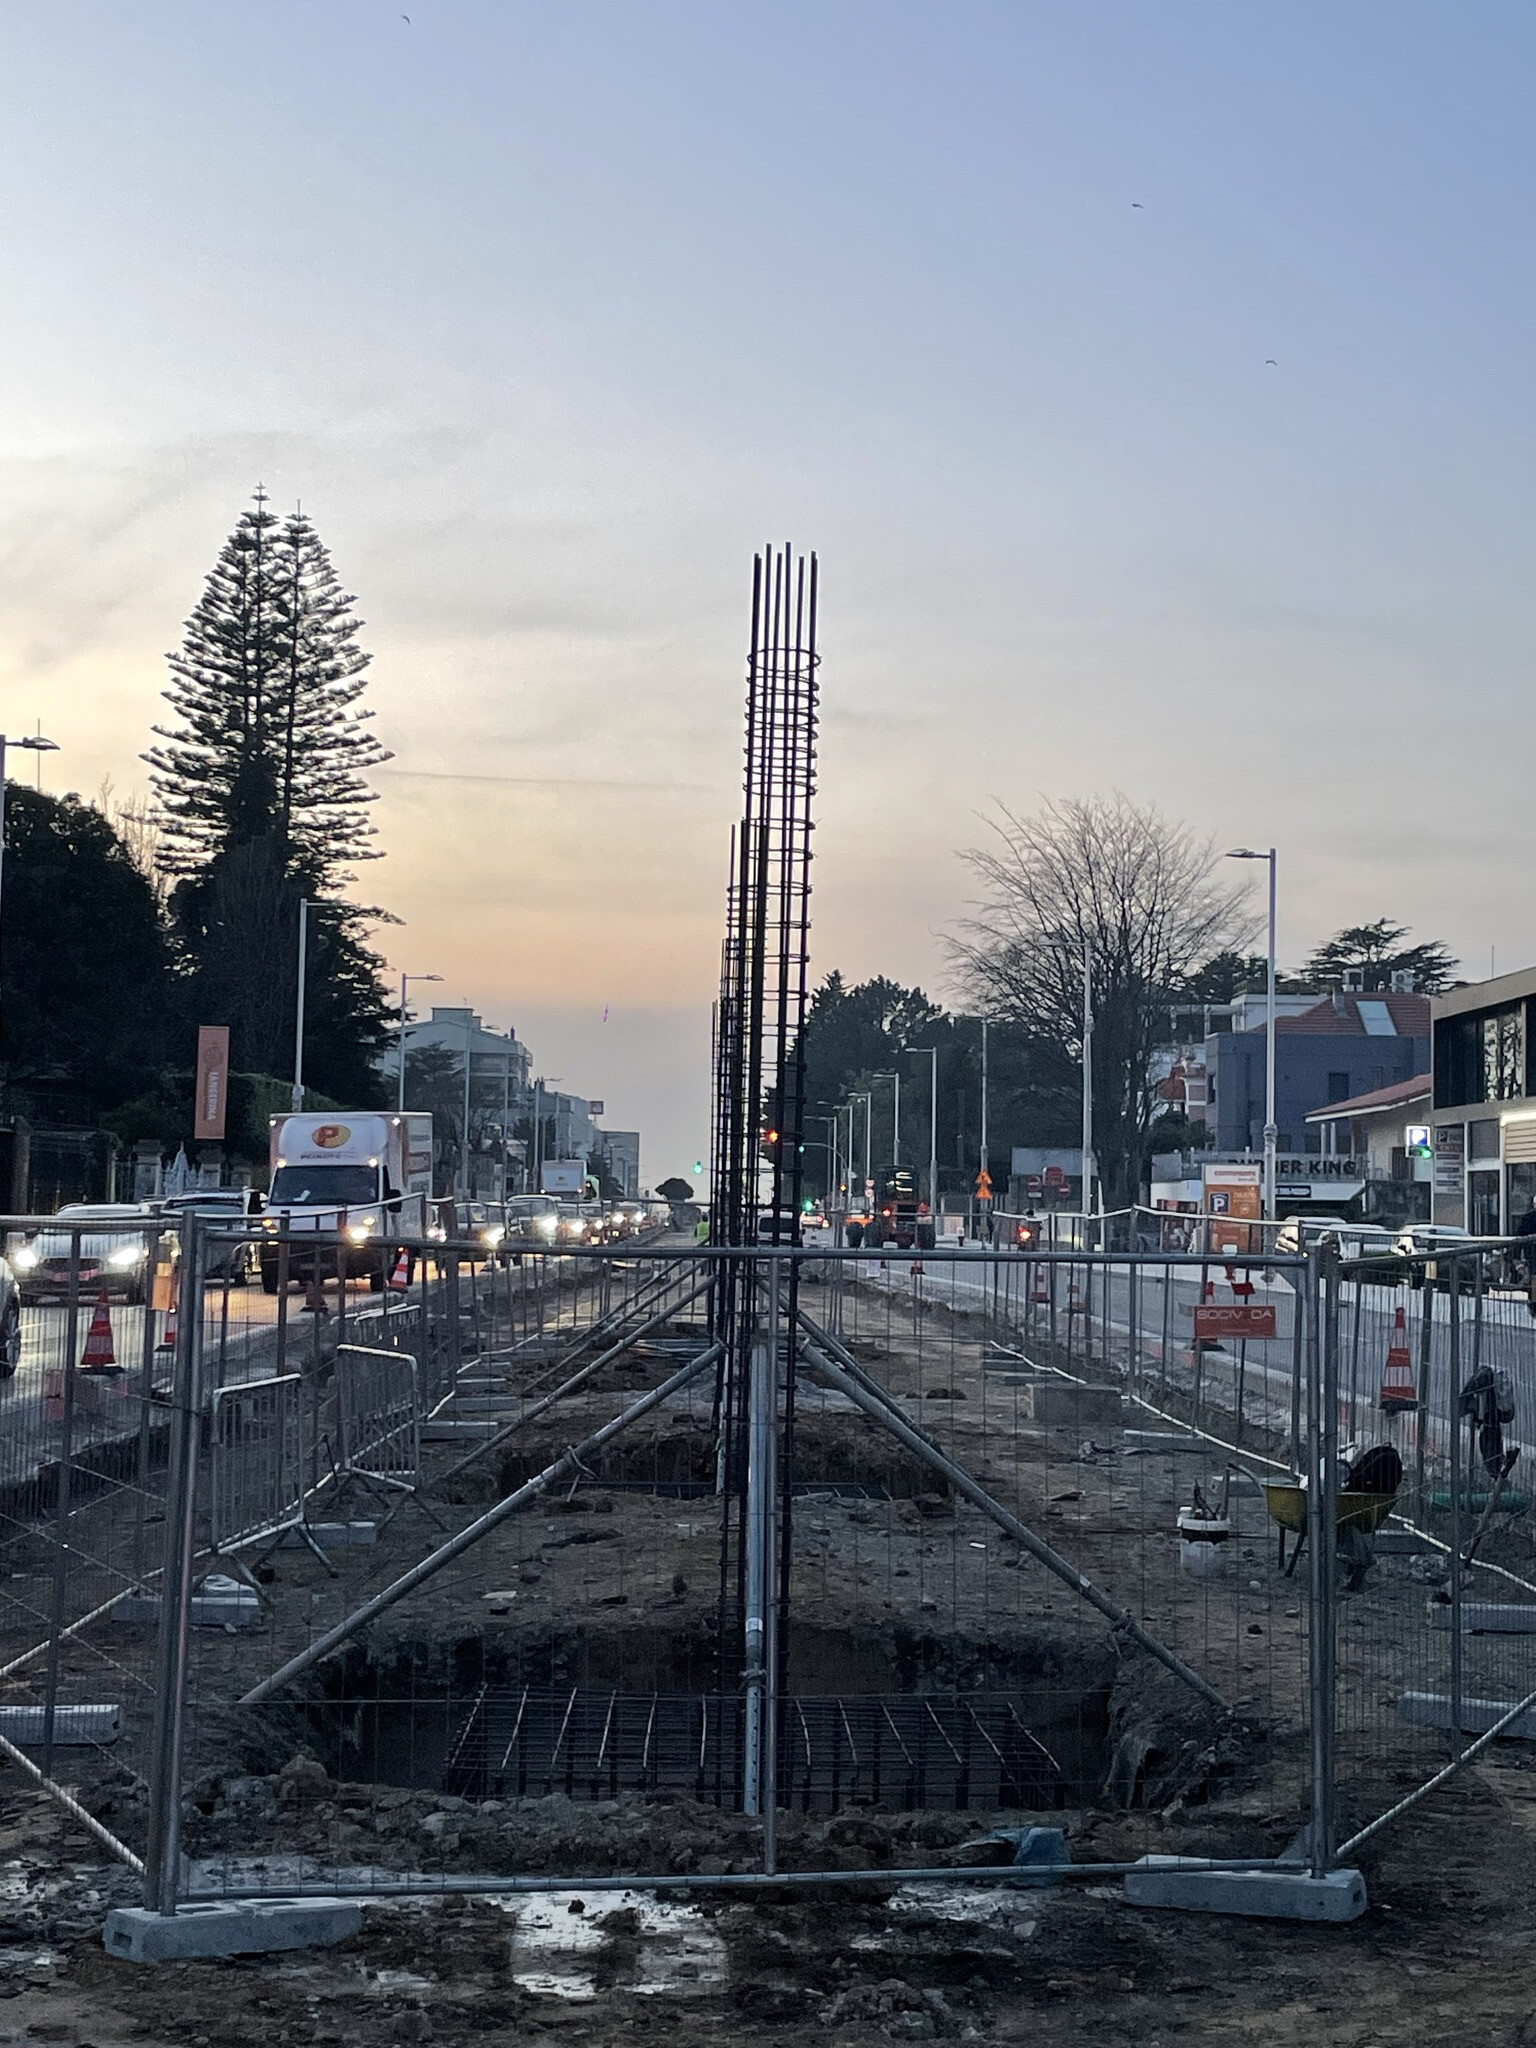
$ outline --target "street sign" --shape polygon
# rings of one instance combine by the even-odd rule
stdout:
[[[1197,1340],[1214,1340],[1222,1338],[1273,1338],[1276,1334],[1276,1310],[1273,1304],[1236,1303],[1232,1304],[1202,1304],[1194,1308],[1194,1334]]]
[[[1043,1178],[1045,1187],[1055,1193],[1064,1190],[1068,1184],[1068,1177],[1061,1167],[1053,1165],[1047,1167]]]
[[[588,1099],[588,1114],[592,1117],[600,1117],[605,1114],[605,1101],[601,1099]]]
[[[989,1172],[983,1168],[978,1174],[976,1182],[976,1195],[979,1200],[986,1201],[993,1199],[993,1186]]]
[[[1029,1175],[1027,1181],[1027,1192],[1032,1197],[1038,1197],[1042,1192],[1042,1177],[1038,1175]]]

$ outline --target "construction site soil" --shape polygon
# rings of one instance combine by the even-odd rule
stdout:
[[[1012,1853],[991,1831],[1037,1820],[1065,1829],[1074,1862],[1124,1863],[1144,1854],[1278,1855],[1295,1839],[1306,1812],[1306,1613],[1301,1582],[1281,1577],[1262,1497],[1252,1484],[1233,1493],[1230,1561],[1209,1578],[1180,1570],[1176,1514],[1234,1460],[1154,1448],[1134,1456],[1119,1428],[1033,1421],[1030,1373],[993,1356],[978,1321],[933,1304],[897,1317],[872,1294],[849,1348],[915,1425],[1222,1692],[1232,1712],[1211,1705],[1092,1609],[914,1452],[808,1374],[796,1402],[787,1694],[794,1698],[1005,1695],[1054,1761],[1048,1796],[995,1808],[890,1810],[855,1787],[834,1812],[820,1792],[778,1817],[780,1869],[890,1871],[890,1878],[816,1894],[711,1892],[709,1878],[761,1868],[760,1824],[683,1786],[576,1798],[554,1781],[520,1798],[466,1797],[444,1788],[473,1703],[527,1691],[734,1698],[740,1681],[723,1649],[720,1521],[709,1383],[673,1397],[271,1700],[242,1708],[240,1697],[430,1550],[677,1368],[678,1351],[642,1347],[448,1480],[466,1441],[433,1446],[419,1499],[348,1506],[384,1520],[377,1543],[319,1559],[303,1547],[277,1549],[258,1568],[264,1612],[256,1629],[194,1631],[183,1844],[209,1883],[264,1858],[276,1890],[299,1867],[441,1877],[657,1875],[698,1879],[682,1893],[559,1892],[370,1903],[360,1936],[323,1953],[218,1964],[126,1965],[100,1949],[101,1912],[136,1888],[60,1812],[0,1768],[0,2040],[233,2042],[257,2028],[272,2042],[497,2041],[552,2031],[577,2043],[665,2031],[671,2039],[965,2039],[1154,2044],[1167,2036],[1248,2042],[1527,2041],[1525,1969],[1536,1931],[1528,1881],[1536,1791],[1517,1744],[1469,1769],[1367,1845],[1368,1918],[1334,1930],[1133,1911],[1113,1880],[1050,1890],[902,1884],[901,1867],[974,1866]],[[1384,1741],[1382,1671],[1422,1663],[1433,1555],[1382,1555],[1341,1608],[1340,1671],[1373,1697],[1340,1727],[1340,1833],[1381,1812],[1444,1760],[1444,1737],[1393,1721]],[[98,1818],[143,1848],[154,1623],[98,1624],[62,1647],[60,1697],[121,1701],[117,1750],[69,1751],[60,1767]],[[548,1366],[487,1360],[486,1376],[514,1396],[543,1390]],[[1468,1640],[1467,1692],[1498,1685],[1497,1655]],[[83,1551],[106,1538],[87,1499],[74,1525]],[[30,1647],[24,1614],[0,1630],[0,1657]],[[1170,1381],[1156,1390],[1162,1413],[1185,1413],[1188,1392]],[[9,1699],[36,1699],[33,1669],[10,1681]],[[1259,1419],[1251,1453],[1280,1450]]]

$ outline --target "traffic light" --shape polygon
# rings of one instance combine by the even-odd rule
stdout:
[[[1032,1249],[1038,1240],[1039,1233],[1037,1224],[1027,1221],[1019,1221],[1015,1228],[1015,1241],[1018,1248],[1024,1250]]]

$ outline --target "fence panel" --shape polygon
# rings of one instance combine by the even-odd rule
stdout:
[[[213,1390],[211,1398],[209,1477],[210,1542],[216,1553],[275,1538],[304,1519],[304,1485],[298,1374],[286,1374]]]
[[[344,1345],[337,1348],[340,1475],[342,1486],[354,1476],[366,1482],[413,1492],[419,1481],[421,1412],[418,1361],[407,1353]]]

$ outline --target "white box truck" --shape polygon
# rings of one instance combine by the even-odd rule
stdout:
[[[375,1290],[384,1287],[402,1239],[423,1239],[427,1234],[433,1163],[432,1117],[420,1112],[292,1113],[270,1119],[270,1184],[262,1221],[261,1271],[264,1289],[275,1294],[279,1283],[279,1237],[285,1233],[291,1239],[315,1232],[340,1232],[347,1241],[343,1258],[348,1275],[365,1274]],[[290,1243],[288,1266],[291,1279],[310,1279],[315,1265]],[[335,1255],[328,1247],[321,1268],[335,1272]]]

